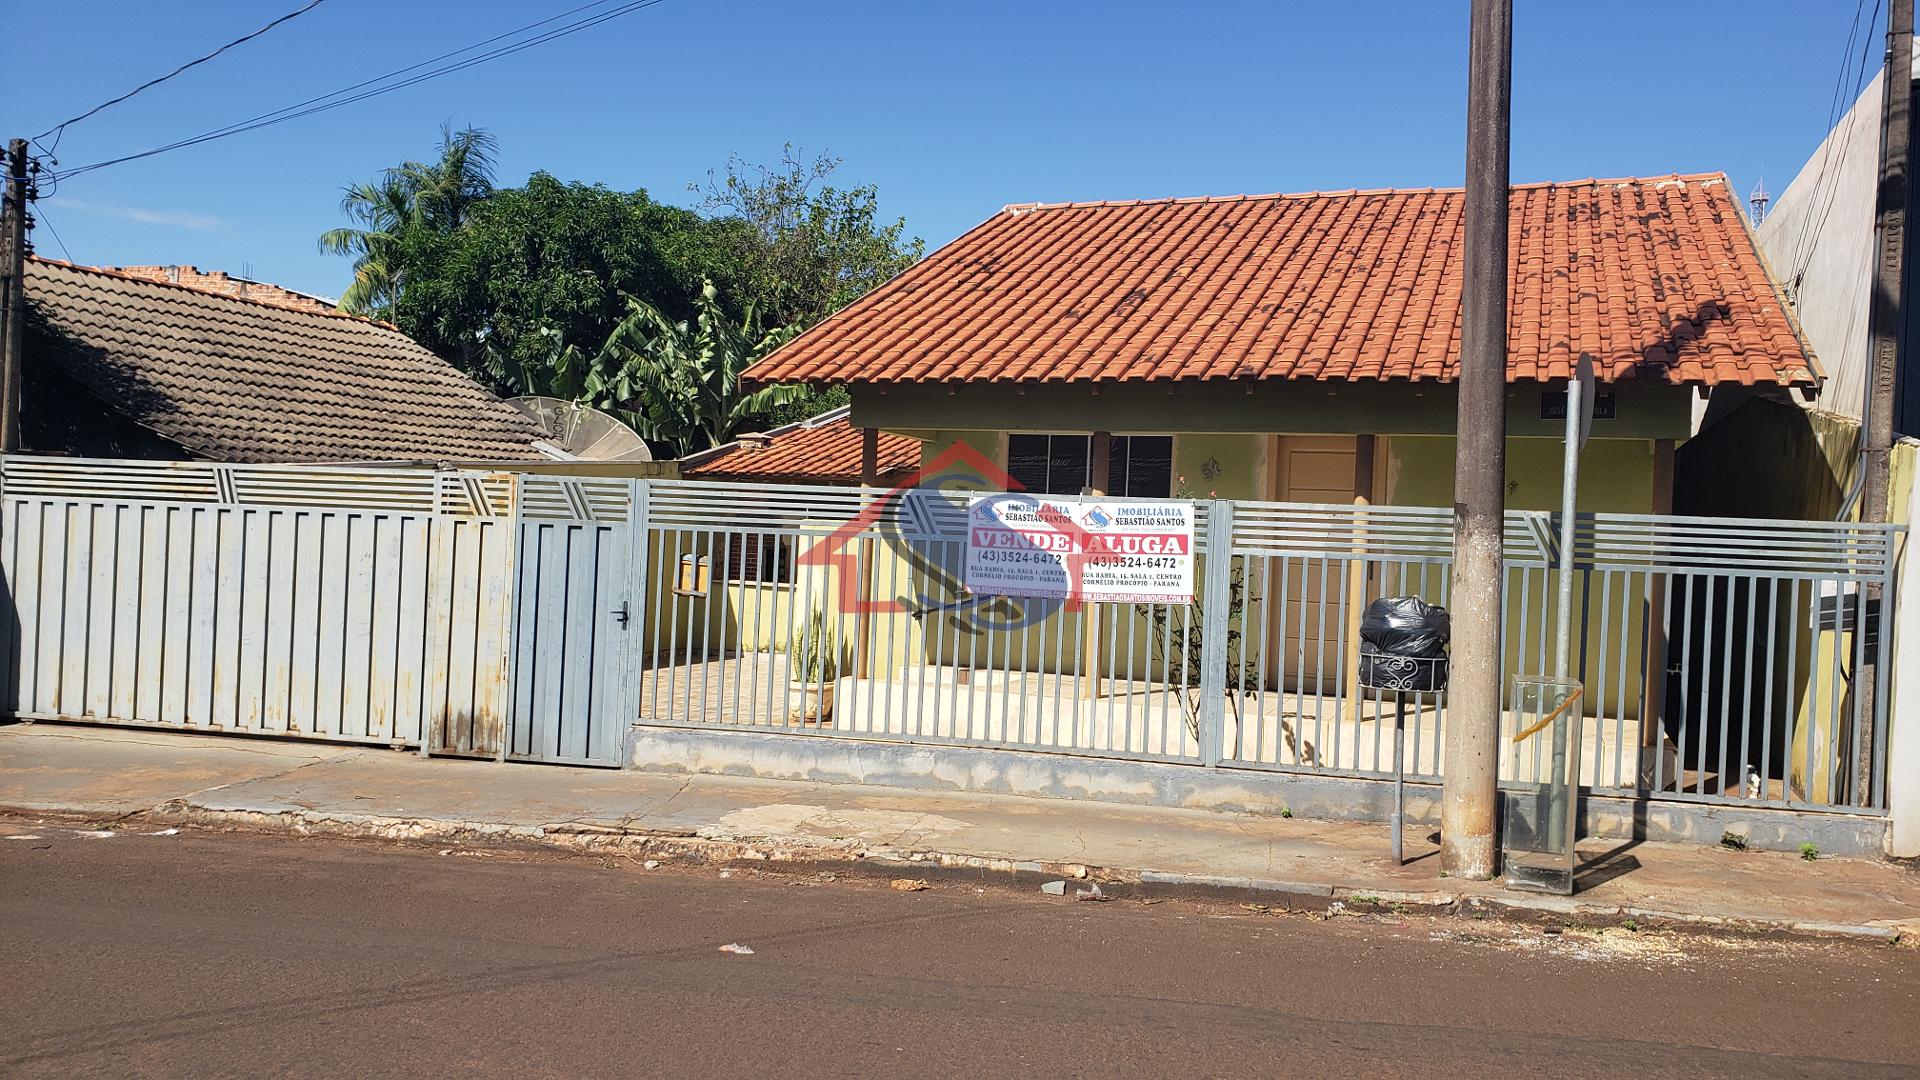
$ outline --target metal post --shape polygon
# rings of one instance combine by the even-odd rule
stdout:
[[[1575,523],[1581,431],[1584,413],[1583,384],[1577,373],[1567,381],[1561,508],[1558,541],[1559,572],[1557,582],[1555,649],[1555,676],[1561,679],[1568,679],[1571,668],[1572,632],[1572,606],[1575,573],[1574,566]],[[1553,744],[1552,764],[1557,778],[1566,775],[1567,740],[1556,738]],[[1551,804],[1548,826],[1558,836],[1570,807],[1557,800]],[[1556,720],[1556,731],[1567,719]]]
[[[1456,434],[1454,565],[1450,602],[1453,620],[1453,678],[1447,724],[1442,815],[1442,863],[1451,876],[1477,880],[1492,878],[1496,863],[1497,744],[1501,705],[1502,536],[1504,527],[1506,342],[1508,294],[1509,150],[1511,43],[1511,0],[1473,0],[1471,19],[1462,332]]]
[[[653,590],[658,587],[664,593],[671,585],[650,580],[653,562],[650,521],[651,483],[647,479],[629,480],[629,502],[624,586],[633,605],[631,621],[621,642],[623,657],[619,670],[623,673],[610,699],[609,709],[621,728],[619,751],[621,768],[628,768],[632,758],[627,739],[632,726],[641,718],[645,706],[641,693],[643,681],[651,673],[648,669],[648,640],[655,631],[653,624]]]
[[[1563,459],[1562,494],[1559,528],[1559,552],[1560,564],[1557,585],[1555,652],[1555,676],[1561,678],[1569,677],[1572,641],[1572,603],[1574,588],[1574,563],[1575,523],[1581,417],[1583,407],[1581,379],[1574,377],[1567,381],[1565,440]]]
[[[1364,697],[1360,684],[1360,648],[1359,625],[1367,597],[1373,565],[1367,560],[1366,519],[1363,512],[1357,512],[1350,553],[1353,557],[1346,601],[1346,616],[1343,631],[1346,641],[1346,667],[1348,674],[1344,690],[1356,723],[1363,719]],[[1374,502],[1373,482],[1376,454],[1376,435],[1360,434],[1355,437],[1354,507],[1366,508]]]
[[[1871,523],[1889,521],[1890,464],[1902,334],[1906,309],[1904,257],[1906,238],[1905,215],[1910,179],[1911,58],[1914,0],[1894,0],[1889,9],[1875,227],[1877,253],[1869,303],[1870,363],[1862,436],[1861,521]],[[1872,724],[1881,707],[1877,701],[1880,666],[1876,650],[1868,650],[1856,679],[1854,724]],[[1848,782],[1851,805],[1868,806],[1873,788],[1875,754],[1863,751]],[[1865,610],[1876,611],[1885,600],[1884,589],[1876,582],[1866,585]],[[1870,747],[1878,744],[1878,732],[1871,738],[1851,741]],[[1854,632],[1865,633],[1864,621]]]
[[[1084,602],[1081,606],[1084,640],[1083,653],[1084,677],[1082,681],[1082,694],[1085,699],[1094,700],[1103,695],[1103,670],[1100,653],[1100,613],[1098,605]],[[1099,497],[1107,495],[1110,479],[1111,433],[1097,430],[1091,436],[1089,446],[1089,495]]]
[[[1659,759],[1665,743],[1661,720],[1664,715],[1668,650],[1666,617],[1668,577],[1655,558],[1647,571],[1645,650],[1642,663],[1640,760],[1638,766],[1639,786],[1652,791],[1664,784],[1665,770]],[[1653,491],[1650,510],[1655,517],[1672,514],[1675,455],[1675,440],[1665,439],[1652,442]]]
[[[1200,752],[1204,765],[1217,766],[1224,755],[1224,720],[1228,659],[1229,619],[1232,585],[1231,581],[1233,502],[1213,499],[1210,504],[1206,532],[1206,560],[1202,591],[1202,663],[1200,692],[1199,731]]]
[[[1403,865],[1404,781],[1404,749],[1405,691],[1395,693],[1394,741],[1394,803],[1391,818],[1392,842],[1392,858],[1396,866]]]
[[[858,600],[855,615],[856,631],[855,662],[855,678],[863,680],[871,677],[872,632],[871,628],[875,546],[872,537],[863,535],[858,544]],[[866,427],[861,429],[862,436],[860,481],[864,497],[870,499],[875,496],[878,483],[878,428]]]

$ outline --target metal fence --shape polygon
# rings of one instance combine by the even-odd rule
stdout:
[[[1199,504],[1195,603],[1191,605],[1098,605],[970,596],[963,590],[964,503],[928,493],[652,481],[646,517],[648,598],[640,708],[642,722],[969,745],[1377,778],[1392,769],[1392,702],[1357,685],[1358,616],[1378,596],[1414,594],[1445,605],[1450,585],[1452,515],[1444,509],[1210,501]],[[1749,804],[1876,811],[1883,809],[1890,603],[1869,609],[1867,587],[1892,591],[1897,526],[1594,514],[1576,522],[1573,674],[1586,686],[1580,773],[1594,791]],[[1563,562],[1552,513],[1508,513],[1503,631],[1506,676],[1550,673],[1555,625],[1553,587]],[[1446,695],[1423,696],[1408,710],[1407,761],[1414,776],[1441,775]],[[1513,751],[1502,762],[1506,780],[1530,781],[1545,764]],[[1878,688],[1867,716],[1859,684],[1870,672]]]
[[[1004,748],[1231,768],[1381,777],[1392,763],[1391,703],[1357,686],[1358,616],[1372,598],[1413,593],[1445,605],[1450,587],[1451,514],[1443,509],[1207,501],[1198,504],[1194,603],[1100,606],[970,595],[964,588],[965,500],[954,493],[477,473],[8,458],[0,466],[0,650],[6,711],[23,716],[322,738],[527,761],[616,764],[632,722]],[[1510,512],[1506,531],[1505,675],[1550,674],[1554,581],[1563,564],[1575,571],[1574,674],[1585,686],[1580,772],[1590,789],[1659,798],[1873,812],[1884,809],[1896,526],[1583,514],[1571,553],[1559,552],[1552,514]],[[1414,776],[1441,775],[1445,694],[1418,698],[1407,715],[1407,761]],[[1509,741],[1502,775],[1526,783],[1543,767]]]
[[[502,730],[510,516],[515,480],[507,474],[33,459],[14,455],[0,468],[0,560],[6,590],[0,626],[5,710],[15,715],[418,746],[449,753],[492,753]]]

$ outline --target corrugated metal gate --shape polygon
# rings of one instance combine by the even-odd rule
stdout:
[[[518,477],[511,473],[14,458],[0,466],[0,560],[8,596],[0,636],[7,712],[28,717],[387,744],[447,755],[613,765],[634,710],[630,639],[610,612],[629,600],[636,562],[626,557],[630,482]]]
[[[9,457],[0,472],[5,516],[0,546],[8,603],[1,624],[8,709],[16,715],[419,746],[440,753],[495,755],[503,738],[506,578],[513,479],[503,474],[228,466]]]
[[[512,733],[507,756],[516,760],[617,766],[632,719],[637,716],[638,671],[635,663],[641,631],[638,604],[644,594],[643,561],[631,555],[630,530],[637,481],[526,475],[520,478],[519,546],[516,561],[515,643],[509,677],[513,686]]]

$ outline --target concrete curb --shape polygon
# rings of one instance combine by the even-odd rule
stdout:
[[[1741,919],[1702,913],[1594,903],[1558,896],[1496,896],[1436,891],[1399,891],[1327,883],[1231,877],[1069,863],[1030,861],[928,849],[899,849],[801,838],[616,827],[574,822],[534,824],[466,821],[300,810],[212,808],[174,799],[144,811],[116,817],[226,829],[397,841],[433,841],[495,846],[525,844],[579,851],[674,857],[705,863],[772,863],[829,866],[891,875],[903,870],[954,875],[988,873],[1031,884],[1054,879],[1098,881],[1113,895],[1176,895],[1269,904],[1288,910],[1318,910],[1333,914],[1370,914],[1418,909],[1427,914],[1455,914],[1525,923],[1623,925],[1634,922],[1719,934],[1789,936],[1882,944],[1920,944],[1920,925]],[[8,813],[47,817],[50,811],[1,809]],[[71,810],[73,817],[98,817]]]

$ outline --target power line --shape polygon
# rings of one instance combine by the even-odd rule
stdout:
[[[1832,183],[1827,187],[1825,203],[1818,210],[1818,220],[1814,222],[1804,250],[1800,253],[1792,275],[1796,281],[1810,262],[1821,235],[1836,203],[1840,187],[1840,175],[1844,165],[1834,170]],[[1874,42],[1873,27],[1878,21],[1884,0],[1876,0],[1872,15],[1869,19],[1855,76],[1851,100],[1856,103],[1867,81],[1866,73]],[[1865,122],[1863,118],[1849,124],[1835,156],[1840,162],[1845,162],[1855,129],[1862,126]],[[1883,86],[1883,94],[1889,92],[1889,88]],[[1813,212],[1811,200],[1808,211]],[[1816,183],[1815,196],[1819,192]]]
[[[1808,225],[1813,215],[1812,210],[1825,177],[1832,149],[1834,128],[1839,116],[1846,75],[1853,53],[1853,46],[1858,33],[1860,19],[1865,7],[1865,0],[1856,0],[1856,8],[1842,55],[1831,98],[1825,136],[1820,149],[1820,165],[1808,194],[1808,213],[1803,216],[1791,249],[1791,263],[1797,263]],[[1795,276],[1790,272],[1789,281]]]
[[[570,10],[487,39],[290,106],[154,148],[61,171],[54,176],[55,182],[88,172],[275,125],[379,96],[538,46],[658,4],[664,0],[631,0],[617,7],[496,48],[395,81],[388,80],[522,34],[574,14],[604,6],[612,0],[594,0]]]
[[[237,46],[260,36],[280,25],[310,11],[325,0],[312,0],[303,7],[279,17],[260,28],[143,84],[119,96],[104,102],[33,137],[34,141],[63,133],[66,128],[133,97],[140,93],[175,77],[190,69],[206,62]]]
[[[46,213],[44,205],[35,204],[35,223],[45,226],[60,248],[67,261],[71,263],[75,261],[67,247],[50,220]]]
[[[1878,22],[1883,0],[1876,0],[1867,24],[1850,96],[1846,91],[1847,68],[1851,66],[1853,46],[1860,29],[1860,18],[1866,0],[1857,0],[1856,9],[1836,80],[1827,126],[1828,134],[1822,145],[1819,168],[1808,191],[1806,210],[1794,239],[1788,281],[1795,284],[1806,267],[1837,193],[1840,169],[1832,171],[1833,184],[1828,188],[1829,166],[1835,157],[1843,161],[1851,140],[1854,124],[1835,139],[1835,127],[1856,101],[1865,83],[1865,72],[1873,41],[1873,25]],[[1824,206],[1820,198],[1824,188],[1826,196]]]

